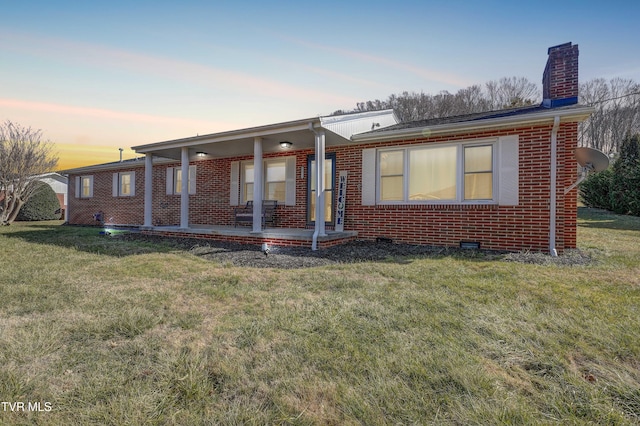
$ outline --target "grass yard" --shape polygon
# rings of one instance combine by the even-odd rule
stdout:
[[[208,261],[182,250],[101,236],[93,229],[60,226],[56,223],[15,224],[0,231],[0,424],[50,425],[353,424],[638,424],[640,420],[640,219],[581,208],[579,222],[579,246],[597,261],[588,266],[530,265],[476,257],[411,258],[297,270],[237,268]]]

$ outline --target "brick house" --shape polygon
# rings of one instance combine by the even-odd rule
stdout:
[[[550,48],[543,76],[543,101],[540,105],[454,117],[398,123],[391,110],[312,118],[132,147],[145,158],[69,170],[69,224],[94,224],[97,212],[107,225],[135,226],[150,234],[239,241],[246,243],[326,247],[356,238],[443,246],[476,245],[487,249],[559,252],[576,246],[577,194],[575,188],[565,192],[577,178],[576,157],[578,123],[589,116],[593,109],[578,105],[578,46],[568,43]],[[263,228],[261,200],[277,199],[277,223]],[[235,209],[253,199],[253,224],[235,227]]]

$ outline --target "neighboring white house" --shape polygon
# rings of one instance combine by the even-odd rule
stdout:
[[[67,197],[68,191],[68,179],[67,177],[55,172],[51,172],[40,175],[34,176],[34,178],[47,184],[53,189],[57,196],[60,203],[60,206],[64,213],[64,219],[67,220],[67,210],[68,201]]]

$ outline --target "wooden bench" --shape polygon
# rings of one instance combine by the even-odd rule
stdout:
[[[238,224],[253,224],[253,201],[248,201],[245,206],[234,208],[234,214],[235,220],[234,225],[236,228]],[[268,224],[275,226],[276,222],[276,214],[277,200],[263,200],[262,205],[262,226],[263,228]]]

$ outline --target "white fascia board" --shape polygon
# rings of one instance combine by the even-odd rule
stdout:
[[[131,147],[136,153],[146,153],[161,149],[169,149],[185,147],[193,147],[201,145],[221,142],[225,142],[242,139],[250,139],[253,145],[253,138],[268,136],[285,132],[289,132],[305,130],[309,130],[309,123],[318,124],[319,120],[317,117],[308,119],[251,128],[230,131],[206,135],[187,138],[166,141]]]
[[[546,122],[553,122],[554,117],[559,116],[562,122],[581,122],[588,118],[596,109],[589,106],[579,108],[574,108],[570,110],[551,110],[525,115],[519,115],[489,119],[451,123],[437,125],[385,131],[381,131],[373,133],[356,134],[351,137],[352,141],[362,142],[391,140],[402,138],[420,137],[451,134],[466,131],[476,131],[502,128],[506,127],[538,124]]]
[[[72,174],[83,174],[110,170],[127,169],[140,167],[144,167],[145,163],[144,157],[136,161],[129,160],[125,162],[118,162],[94,165],[72,169],[63,170],[58,172],[59,173],[67,175]],[[153,165],[162,164],[175,163],[177,160],[165,158],[153,158]]]
[[[321,117],[320,119],[322,128],[329,130],[345,139],[350,140],[353,135],[370,131],[376,128],[384,128],[398,123],[397,118],[392,110],[384,110],[380,111],[374,111],[361,113],[357,113],[339,116]]]
[[[384,116],[391,116],[397,121],[398,121],[393,109],[386,109],[387,110],[364,111],[366,112],[353,113],[331,116],[326,116],[320,117],[321,125],[337,123],[341,122],[345,122],[363,119]]]

